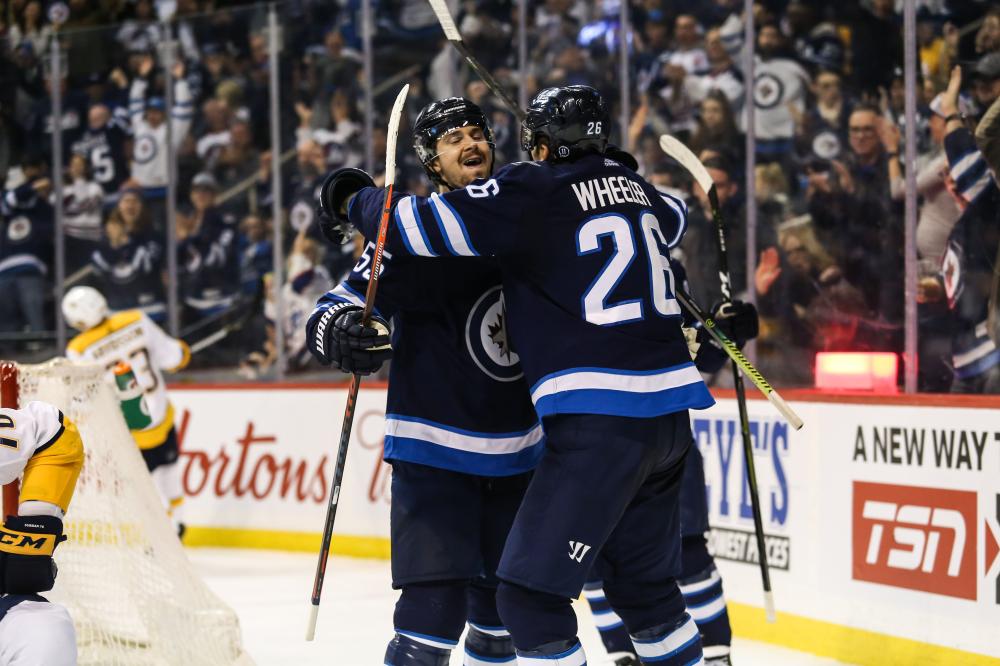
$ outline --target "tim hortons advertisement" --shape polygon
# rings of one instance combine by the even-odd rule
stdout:
[[[765,400],[749,401],[752,458],[756,470],[767,552],[779,622],[765,626],[761,612],[748,608],[762,605],[761,582],[744,453],[735,401],[723,398],[712,409],[690,413],[695,444],[703,455],[710,524],[709,543],[723,577],[726,596],[746,619],[760,618],[759,631],[773,631],[771,640],[793,645],[870,646],[874,655],[828,648],[826,654],[850,663],[907,664],[985,664],[1000,656],[1000,420],[992,409],[790,401],[807,425],[794,432]],[[318,543],[331,484],[346,395],[345,389],[251,387],[203,390],[174,387],[172,393],[182,445],[183,481],[188,496],[186,522],[204,533],[249,535],[253,545],[286,548]],[[385,390],[361,389],[335,534],[385,544],[388,535],[389,469],[381,460]],[[879,651],[903,657],[882,660]],[[230,546],[245,541],[223,538]]]
[[[347,391],[339,389],[280,389],[193,390],[175,389],[170,393],[176,409],[183,470],[182,481],[186,495],[185,520],[192,526],[263,532],[321,532],[330,492]],[[384,420],[385,390],[369,389],[359,395],[334,533],[367,537],[388,537],[388,512],[390,468],[381,461]]]

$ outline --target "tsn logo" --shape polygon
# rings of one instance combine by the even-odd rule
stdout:
[[[861,482],[855,482],[853,490],[853,579],[973,600],[977,598],[976,558],[977,494],[973,492]]]

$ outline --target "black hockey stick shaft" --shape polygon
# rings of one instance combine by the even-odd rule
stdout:
[[[746,470],[750,494],[755,533],[758,551],[758,559],[765,599],[765,611],[768,622],[775,622],[775,616],[772,589],[760,503],[744,384],[738,364],[733,360],[731,365],[739,415],[742,441],[746,464]],[[725,230],[716,188],[714,183],[707,193],[712,213],[713,222],[716,232],[716,244],[720,283],[723,300],[732,303],[732,290]]]
[[[311,641],[314,637],[336,516],[340,500],[341,490],[361,378],[360,374],[354,373],[349,387],[337,456],[334,469],[333,482],[329,499],[311,598],[311,607],[305,640]],[[387,134],[386,157],[385,190],[383,205],[362,315],[362,326],[367,326],[374,308],[392,205],[392,197],[395,172],[395,153],[400,119],[409,85],[404,85],[395,101],[391,112]]]
[[[449,40],[485,84],[504,104],[513,115],[520,121],[524,120],[526,114],[513,99],[501,86],[495,79],[481,64],[478,60],[468,49],[462,41],[457,41]]]
[[[316,617],[321,598],[336,516],[338,509],[349,444],[356,408],[359,389],[362,375],[354,372],[349,386],[337,456],[334,469],[333,482],[328,504],[311,598],[312,612],[307,632],[306,640],[312,640],[315,633]],[[366,299],[362,317],[362,326],[368,325],[376,294],[391,206],[393,185],[386,186],[385,198],[370,276],[366,291]]]
[[[488,71],[468,49],[449,9],[446,0],[428,0],[437,18],[447,39],[460,54],[493,94],[497,96],[513,115],[520,121],[524,120],[526,114]]]

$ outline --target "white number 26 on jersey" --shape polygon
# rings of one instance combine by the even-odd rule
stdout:
[[[609,214],[588,220],[577,231],[577,251],[580,256],[602,250],[605,237],[611,241],[612,255],[582,297],[583,314],[587,322],[599,325],[613,325],[639,320],[644,317],[642,299],[637,299],[609,304],[610,294],[618,284],[636,257],[636,245],[631,225],[623,215]],[[661,252],[661,245],[666,248],[667,242],[655,215],[646,211],[639,220],[649,266],[650,292],[653,308],[661,316],[680,315],[680,308],[674,296],[674,277],[670,268],[669,258]]]

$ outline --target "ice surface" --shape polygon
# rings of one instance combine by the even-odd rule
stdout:
[[[187,551],[197,569],[211,588],[237,611],[241,622],[244,645],[259,666],[311,665],[338,666],[381,666],[386,643],[392,634],[392,612],[397,593],[390,588],[389,562],[337,557],[329,562],[315,640],[308,644],[304,638],[316,557],[312,554],[249,550],[198,548]],[[840,663],[770,645],[736,638],[732,656],[737,666],[824,666]],[[585,601],[575,605],[580,621],[580,636],[592,666],[608,663]],[[456,649],[452,664],[461,664],[461,653]]]

